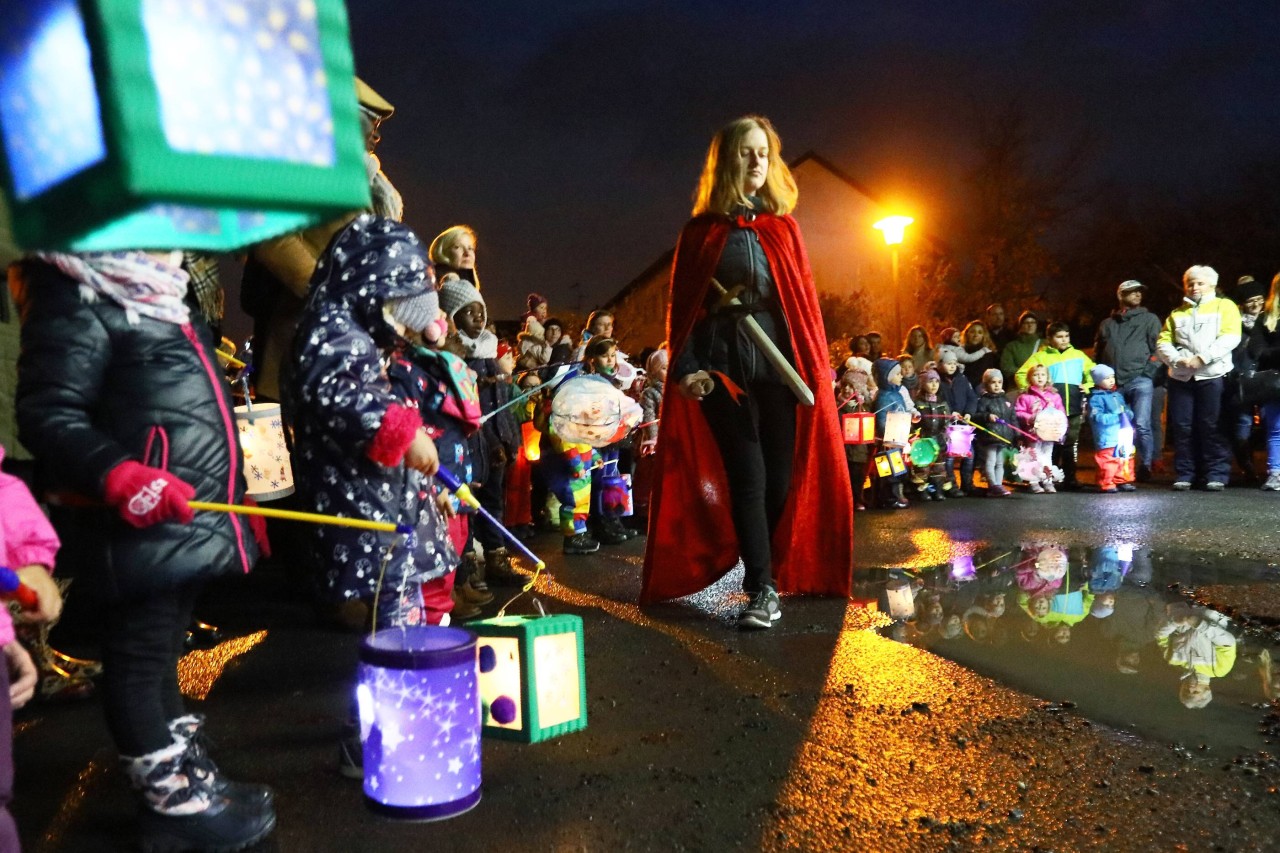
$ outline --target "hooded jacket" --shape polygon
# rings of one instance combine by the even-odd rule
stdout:
[[[36,458],[39,486],[58,506],[52,517],[65,545],[61,557],[108,601],[154,593],[232,571],[248,572],[259,554],[248,524],[237,514],[198,511],[190,524],[163,523],[140,529],[129,526],[103,501],[107,473],[130,459],[171,472],[195,488],[197,501],[242,504],[245,491],[242,456],[228,385],[214,357],[212,337],[205,323],[180,324],[144,317],[130,324],[124,309],[110,300],[83,301],[78,283],[48,263],[32,259],[23,262],[17,275],[22,291],[22,347],[17,394],[17,416],[21,440]]]
[[[1096,449],[1115,448],[1119,442],[1119,431],[1122,427],[1126,418],[1132,425],[1134,414],[1125,402],[1122,392],[1117,389],[1107,390],[1095,387],[1089,398],[1089,416]]]
[[[1116,372],[1117,385],[1121,387],[1131,379],[1142,374],[1155,354],[1157,341],[1161,328],[1160,320],[1143,305],[1130,308],[1122,307],[1114,310],[1110,317],[1103,320],[1098,329],[1095,342],[1094,355],[1098,362],[1113,367]]]
[[[293,346],[294,377],[285,391],[285,403],[295,430],[295,477],[300,495],[314,512],[413,526],[416,534],[411,543],[393,547],[383,580],[384,590],[430,580],[450,572],[458,560],[444,521],[435,504],[429,479],[402,464],[407,441],[388,451],[391,442],[382,440],[409,414],[412,419],[409,435],[421,425],[421,415],[393,392],[384,365],[398,337],[382,313],[387,300],[418,295],[426,286],[426,251],[412,231],[396,222],[363,213],[336,235],[320,259]],[[317,524],[312,544],[324,573],[324,588],[332,600],[373,598],[383,556],[399,536],[394,533]]]
[[[30,565],[40,565],[52,571],[60,543],[54,530],[22,480],[12,475],[0,472],[0,564],[16,570]],[[8,608],[0,608],[0,647],[14,641],[13,627]],[[0,445],[0,463],[5,458],[4,447]]]
[[[1051,385],[1044,388],[1028,386],[1019,395],[1016,401],[1015,410],[1019,422],[1023,429],[1030,430],[1034,425],[1036,416],[1042,410],[1048,408],[1058,409],[1065,412],[1065,408],[1061,397]]]

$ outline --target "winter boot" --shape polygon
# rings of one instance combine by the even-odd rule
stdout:
[[[453,606],[451,612],[452,619],[456,621],[462,621],[476,618],[481,615],[481,610],[478,605],[467,600],[460,588],[456,587],[452,590]]]
[[[237,802],[260,808],[271,808],[274,801],[274,791],[267,785],[232,781],[223,776],[208,754],[209,740],[204,731],[206,720],[203,714],[188,714],[168,722],[168,729],[175,739],[186,743],[192,771],[218,794],[225,796]]]
[[[468,580],[462,584],[454,587],[460,598],[470,604],[480,606],[491,603],[495,597],[491,591],[485,590],[480,590],[475,588],[472,580]]]
[[[903,483],[899,481],[893,483],[890,489],[892,501],[888,506],[897,509],[907,509],[910,505],[905,496]]]
[[[515,571],[506,548],[486,549],[484,563],[484,577],[491,583],[495,585],[522,585],[528,580],[525,576]]]
[[[595,538],[603,545],[617,545],[626,542],[629,538],[621,528],[620,522],[613,518],[606,517],[595,522],[593,532]]]
[[[138,793],[143,806],[139,815],[140,847],[144,853],[174,853],[191,850],[215,853],[238,851],[257,843],[274,829],[276,816],[270,804],[253,806],[214,792],[211,777],[195,767],[188,742],[176,738],[168,747],[142,756],[121,758],[123,769],[131,784]]]
[[[591,537],[587,532],[583,531],[572,536],[564,536],[563,552],[567,555],[582,555],[596,553],[600,548],[600,543]]]
[[[468,551],[462,558],[462,565],[457,573],[457,577],[465,580],[473,589],[482,593],[489,593],[489,587],[486,579],[484,563],[478,559],[474,551]]]

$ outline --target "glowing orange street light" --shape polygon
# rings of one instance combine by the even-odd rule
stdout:
[[[904,341],[900,303],[899,270],[899,261],[898,246],[903,242],[906,227],[915,221],[912,217],[901,215],[887,217],[875,223],[873,227],[881,231],[887,244],[892,248],[892,284],[894,295],[896,324],[897,328],[897,340]]]

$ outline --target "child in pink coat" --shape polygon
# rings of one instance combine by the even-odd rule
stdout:
[[[0,472],[0,565],[15,570],[21,581],[36,592],[38,603],[33,619],[50,621],[58,616],[61,608],[60,593],[49,575],[60,543],[52,527],[21,479]],[[12,795],[13,774],[12,753],[12,710],[22,707],[34,694],[37,681],[37,670],[30,656],[15,638],[13,625],[8,608],[0,605],[0,649],[4,654],[4,666],[0,666],[0,850],[19,850],[19,839],[15,824],[7,808]],[[5,455],[0,446],[0,462]]]
[[[1065,413],[1063,401],[1056,389],[1050,384],[1047,368],[1042,364],[1036,364],[1027,373],[1028,386],[1018,397],[1015,404],[1015,410],[1021,429],[1033,434],[1036,416],[1045,408],[1056,409]],[[1043,460],[1045,476],[1039,480],[1031,480],[1030,491],[1034,493],[1055,493],[1054,480],[1050,472],[1053,446],[1054,442],[1039,440],[1034,441],[1026,440],[1038,460]]]

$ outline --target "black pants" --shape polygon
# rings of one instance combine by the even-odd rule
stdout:
[[[732,518],[745,570],[743,585],[745,592],[754,593],[774,584],[772,569],[771,538],[784,509],[790,487],[796,431],[796,397],[786,386],[770,383],[754,383],[747,386],[745,399],[735,403],[722,384],[717,382],[712,393],[702,400],[701,407],[718,444],[728,479]]]
[[[121,755],[136,757],[167,747],[172,741],[167,722],[186,713],[178,684],[176,667],[184,649],[184,640],[200,585],[195,583],[135,600],[123,601],[108,608],[102,645],[103,666],[103,701],[109,729]]]

